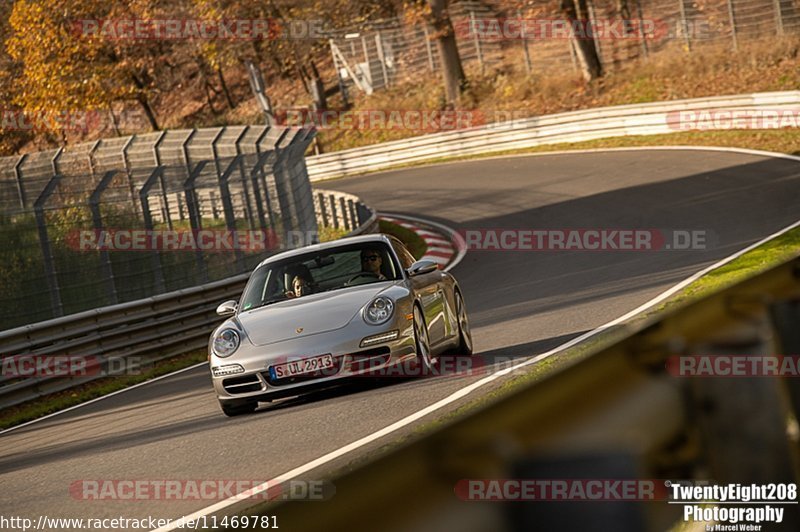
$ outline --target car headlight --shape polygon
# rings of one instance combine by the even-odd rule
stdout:
[[[223,329],[215,335],[212,346],[214,353],[218,356],[223,358],[232,355],[240,345],[240,338],[238,332],[232,329]]]
[[[364,310],[364,319],[368,324],[375,325],[379,325],[389,320],[393,314],[394,306],[394,302],[388,297],[379,296],[372,301]]]

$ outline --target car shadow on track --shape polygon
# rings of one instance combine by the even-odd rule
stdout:
[[[456,354],[447,354],[437,357],[435,367],[426,371],[416,365],[402,365],[389,369],[377,376],[356,377],[345,383],[295,397],[275,401],[260,407],[255,414],[264,414],[302,406],[370,391],[395,386],[429,386],[437,379],[459,379],[480,378],[512,365],[524,359],[550,350],[586,332],[580,331],[560,336],[532,341],[476,353],[470,357],[460,356]]]

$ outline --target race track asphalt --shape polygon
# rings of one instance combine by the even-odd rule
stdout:
[[[354,193],[380,211],[413,215],[438,221],[458,230],[599,228],[705,230],[710,245],[705,250],[613,251],[470,251],[453,272],[461,284],[470,314],[477,352],[483,361],[538,354],[628,312],[691,274],[800,218],[800,165],[795,161],[729,152],[686,150],[640,150],[517,157],[470,161],[392,171],[323,183],[326,188]],[[238,479],[267,480],[384,427],[444,397],[480,377],[441,376],[381,385],[363,384],[263,406],[253,415],[230,419],[223,417],[211,390],[206,366],[170,377],[0,436],[0,515],[30,517],[178,517],[208,506],[215,501],[86,501],[70,493],[70,486],[80,479]],[[304,475],[315,480],[413,431],[411,425]],[[464,402],[460,401],[424,419],[436,419]],[[488,391],[481,388],[466,400]]]

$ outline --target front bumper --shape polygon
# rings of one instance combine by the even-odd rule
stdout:
[[[254,346],[243,340],[243,344],[232,357],[221,358],[212,354],[210,358],[213,385],[218,399],[224,401],[247,399],[267,401],[276,398],[296,395],[311,390],[332,385],[343,379],[371,374],[376,371],[415,358],[416,352],[412,322],[403,318],[390,320],[388,324],[378,327],[363,324],[346,326],[342,329],[279,342],[265,346]],[[307,374],[277,379],[270,375],[269,367],[299,358],[310,358],[327,354],[333,357],[334,367]],[[364,347],[360,345],[364,338],[393,330],[399,330],[397,339]],[[214,376],[215,368],[237,365],[244,369],[234,375]]]

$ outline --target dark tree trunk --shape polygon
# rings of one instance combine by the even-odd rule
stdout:
[[[456,105],[467,86],[467,81],[458,51],[454,30],[447,11],[447,0],[428,0],[431,10],[431,17],[430,21],[436,33],[436,42],[441,62],[447,101],[448,105]]]
[[[136,98],[139,103],[144,111],[150,125],[153,131],[159,131],[160,127],[156,118],[155,113],[146,95],[140,94]]]
[[[235,108],[236,104],[233,99],[230,92],[221,67],[218,66],[216,70],[219,81],[228,106],[231,110]]]
[[[603,71],[602,67],[595,43],[594,37],[589,35],[573,35],[572,39],[583,77],[588,83],[603,76]],[[561,8],[569,25],[573,28],[582,24],[584,28],[588,26],[588,12],[586,0],[562,0]],[[577,10],[580,10],[580,17]]]
[[[310,68],[312,73],[311,88],[311,93],[314,100],[314,106],[316,111],[321,111],[328,110],[324,83],[314,62],[310,60]]]

